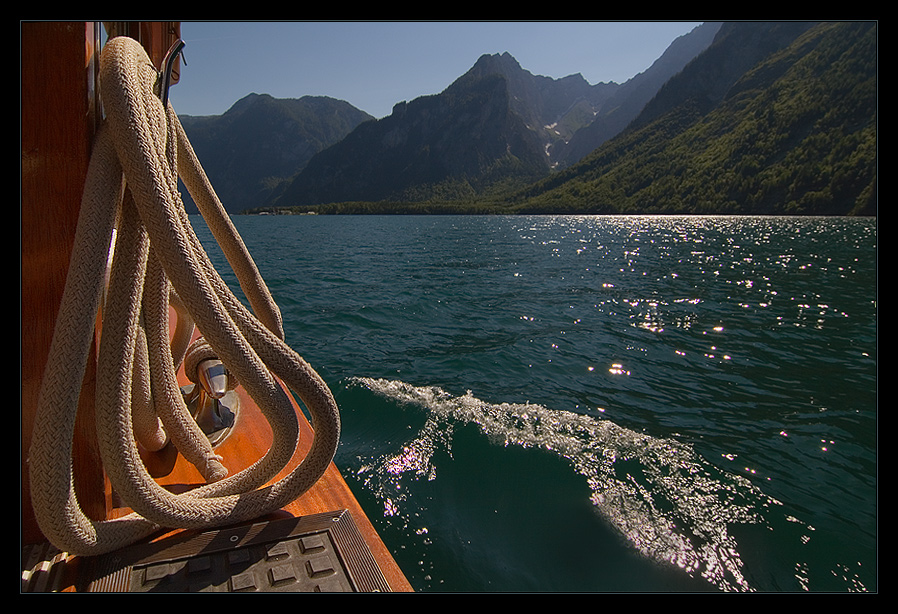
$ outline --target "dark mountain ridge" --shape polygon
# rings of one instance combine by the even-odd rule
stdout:
[[[344,102],[320,97],[286,101],[255,93],[237,102],[224,116],[181,119],[226,207],[233,212],[267,205],[284,210],[328,212],[390,212],[847,214],[876,215],[877,22],[735,22],[705,24],[676,40],[650,68],[625,83],[588,84],[579,73],[558,79],[530,74],[508,53],[485,55],[441,93],[395,104],[392,114],[377,121]]]
[[[527,105],[527,118],[513,109],[522,105],[515,95],[506,75],[483,67],[494,62],[492,56],[483,56],[471,70],[441,93],[396,104],[390,116],[360,126],[340,142],[314,156],[278,199],[279,205],[302,205],[351,200],[417,200],[421,198],[472,196],[482,192],[487,186],[512,182],[525,184],[544,176],[547,170],[542,137],[527,121],[538,122],[538,114]],[[515,62],[508,56],[495,59],[501,62]],[[536,90],[527,96],[541,99]]]
[[[359,124],[374,118],[344,101],[320,96],[308,96],[296,99],[276,99],[269,95],[252,93],[237,102],[221,116],[179,116],[180,120],[219,197],[230,212],[238,212],[266,201],[280,184],[304,167],[315,154],[345,137]],[[193,206],[187,191],[182,189],[186,206]]]
[[[565,145],[598,118],[606,118],[605,106],[614,99],[618,118],[634,115],[644,102],[629,102],[648,97],[709,43],[719,24],[706,24],[680,39],[695,39],[691,44],[678,43],[649,71],[628,88],[615,83],[589,84],[579,73],[558,79],[530,74],[508,53],[481,56],[471,69],[438,94],[398,103],[390,116],[362,125],[340,142],[317,154],[269,204],[281,207],[306,206],[345,201],[408,201],[474,198],[526,185],[550,174],[563,158],[565,165],[575,160],[576,150]],[[606,138],[625,125],[625,120],[608,122],[599,138]]]
[[[543,143],[547,146],[570,137],[591,121],[603,106],[621,87],[615,83],[600,83],[592,86],[578,73],[559,79],[536,75],[524,70],[512,56],[506,52],[501,54],[483,55],[467,73],[447,88],[447,92],[467,87],[472,81],[492,75],[501,75],[507,81],[509,110],[520,116],[528,128],[537,133]],[[549,165],[553,164],[551,153],[547,153]]]

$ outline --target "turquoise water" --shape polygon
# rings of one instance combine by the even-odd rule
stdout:
[[[417,592],[533,591],[765,591],[877,591],[876,221],[872,219],[684,217],[417,217],[235,216],[236,224],[283,312],[288,342],[327,379],[341,407],[344,431],[336,462]],[[194,219],[201,237],[209,236],[199,217]]]

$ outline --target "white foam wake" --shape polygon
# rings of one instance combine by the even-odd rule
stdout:
[[[723,590],[752,591],[742,572],[743,565],[736,542],[728,530],[729,525],[764,523],[766,509],[779,503],[761,492],[745,478],[723,472],[704,460],[687,444],[669,439],[656,438],[618,426],[611,421],[531,404],[487,403],[470,394],[455,396],[437,387],[415,386],[396,380],[357,378],[353,383],[401,404],[413,404],[427,411],[427,420],[416,436],[399,451],[376,461],[382,476],[399,476],[413,472],[416,476],[434,480],[435,474],[432,458],[435,450],[451,448],[452,423],[476,424],[491,441],[497,445],[542,448],[568,460],[575,471],[587,480],[595,507],[635,548],[651,559],[676,565],[691,575],[700,576]],[[388,514],[402,506],[401,495],[384,498]]]

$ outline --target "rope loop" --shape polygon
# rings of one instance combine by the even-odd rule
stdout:
[[[38,403],[29,458],[32,500],[36,518],[46,538],[62,551],[82,555],[103,554],[139,540],[161,528],[203,528],[250,520],[277,510],[300,496],[322,476],[336,451],[340,430],[339,409],[321,376],[285,343],[280,312],[203,170],[171,105],[164,106],[153,90],[157,74],[143,48],[131,38],[119,37],[109,40],[100,57],[100,89],[107,116],[97,134],[84,189],[73,253]],[[260,408],[275,435],[271,448],[255,464],[231,476],[185,407],[175,373],[183,357],[213,354],[224,363]],[[134,513],[116,520],[93,521],[83,513],[73,487],[71,453],[78,399],[98,312],[103,316],[97,359],[96,428],[102,461],[113,487]],[[163,446],[166,436],[200,471],[208,483],[179,496],[155,483],[139,457],[137,440]],[[212,265],[191,226],[177,187],[180,176],[235,272],[252,311],[237,299]],[[292,401],[279,382],[285,383],[306,405],[315,431],[310,451],[292,471],[276,482],[269,483],[292,460],[298,443],[299,423]],[[187,343],[194,325],[203,333],[203,342],[188,352]],[[174,338],[170,340],[168,307],[173,304],[179,316]],[[107,286],[106,264],[113,253]]]

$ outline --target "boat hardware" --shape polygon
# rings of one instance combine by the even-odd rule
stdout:
[[[174,64],[179,54],[183,57],[183,49],[185,45],[184,41],[178,38],[168,51],[163,61],[162,68],[159,73],[159,79],[158,84],[159,92],[159,96],[164,106],[167,106],[171,81],[171,76]]]
[[[228,372],[223,363],[215,358],[201,361],[197,367],[197,383],[184,386],[181,389],[188,409],[213,446],[219,444],[227,435],[234,424],[239,406],[239,397],[229,386]]]

